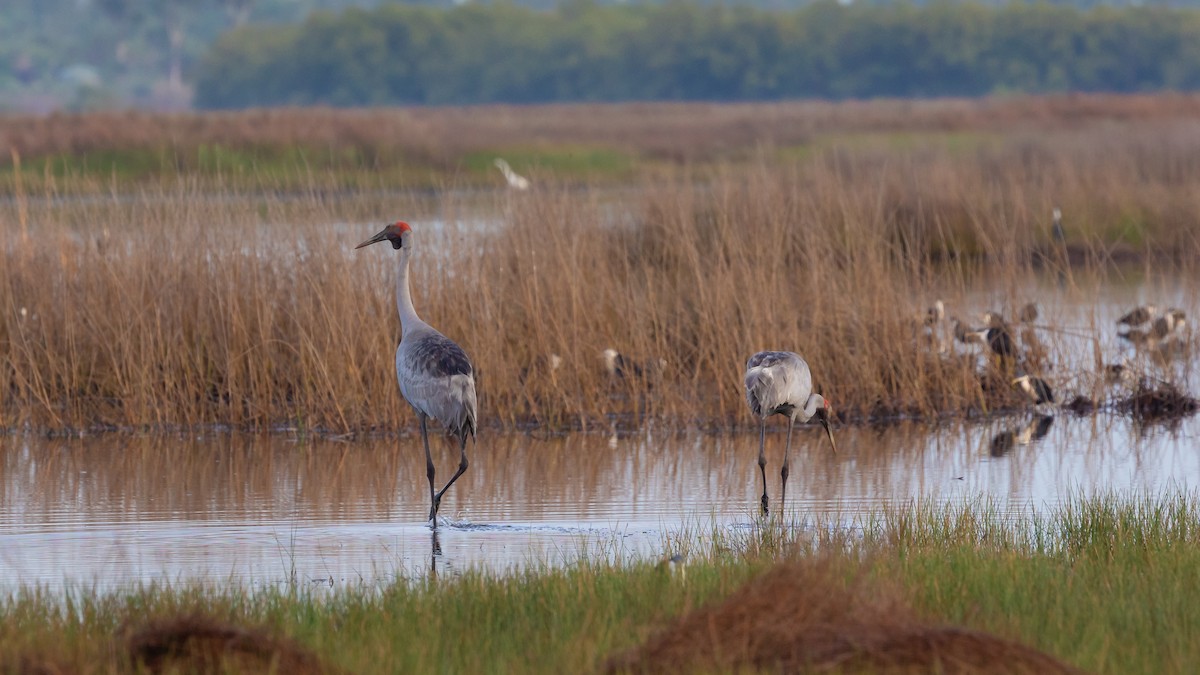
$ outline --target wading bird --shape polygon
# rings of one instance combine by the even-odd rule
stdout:
[[[982,329],[968,329],[960,323],[956,323],[955,334],[960,341],[985,344],[993,354],[997,356],[1002,366],[1006,367],[1014,361],[1017,356],[1017,349],[1009,326],[1000,313],[990,311],[983,314],[984,322],[990,327]]]
[[[1054,206],[1052,213],[1053,218],[1052,227],[1052,235],[1055,241],[1061,243],[1065,241],[1065,233],[1062,224],[1062,213],[1060,208]]]
[[[1055,402],[1054,393],[1046,381],[1040,378],[1026,374],[1012,380],[1013,384],[1018,386],[1027,397],[1034,405],[1038,405]]]
[[[474,438],[476,432],[477,404],[473,367],[466,353],[455,343],[420,319],[413,306],[408,278],[409,261],[413,246],[411,226],[404,222],[398,222],[388,226],[371,238],[359,244],[356,249],[387,240],[399,253],[396,281],[396,301],[402,327],[402,338],[395,355],[396,372],[401,393],[417,414],[425,452],[431,504],[429,515],[433,529],[437,528],[437,514],[442,496],[468,468],[466,445],[468,436]],[[434,418],[459,440],[461,459],[457,471],[441,489],[435,492],[435,468],[430,451],[427,427],[428,417]]]
[[[760,451],[758,461],[763,483],[761,502],[762,512],[768,514],[768,500],[765,469],[765,423],[767,418],[775,414],[781,414],[789,418],[785,454],[781,472],[782,482],[780,504],[782,509],[786,494],[786,483],[789,475],[790,441],[795,421],[806,422],[815,415],[824,429],[836,454],[836,445],[828,422],[832,411],[829,402],[822,396],[813,392],[813,383],[809,365],[798,355],[792,352],[762,351],[751,356],[747,362],[744,383],[747,401],[751,411],[760,420]]]
[[[1021,308],[1018,315],[1018,319],[1020,323],[1029,324],[1037,320],[1039,313],[1038,305],[1034,302],[1029,302]]]
[[[1117,324],[1133,327],[1139,326],[1151,320],[1157,313],[1157,308],[1153,305],[1143,305],[1135,308],[1124,315],[1117,320]]]
[[[971,328],[964,324],[956,316],[951,319],[954,326],[953,332],[955,339],[964,344],[983,344],[986,332],[986,328],[982,331]]]
[[[1132,328],[1117,335],[1138,347],[1145,347],[1156,349],[1169,338],[1182,336],[1186,323],[1186,315],[1179,309],[1170,309],[1157,316],[1151,317],[1138,315],[1138,326],[1149,320],[1148,329]],[[1138,308],[1135,312],[1141,310],[1147,308]]]
[[[529,189],[531,185],[529,180],[513,171],[507,161],[501,158],[494,158],[494,165],[499,169],[506,179],[508,186],[512,189],[525,191]]]
[[[630,377],[635,378],[652,377],[661,374],[667,368],[667,362],[664,358],[650,359],[640,362],[625,356],[613,348],[607,348],[600,353],[605,363],[605,369],[609,376],[620,379]]]
[[[940,323],[945,317],[945,306],[943,301],[939,299],[927,310],[924,319],[925,326],[933,326]]]

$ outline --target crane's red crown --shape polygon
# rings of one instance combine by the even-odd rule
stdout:
[[[398,221],[384,227],[379,233],[355,247],[356,249],[383,241],[387,241],[391,243],[393,248],[397,250],[403,248],[403,234],[413,231],[407,222],[402,221]]]

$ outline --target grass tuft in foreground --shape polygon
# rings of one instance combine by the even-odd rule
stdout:
[[[298,659],[316,672],[594,672],[600,669],[667,670],[803,672],[816,668],[903,672],[1026,672],[1183,673],[1200,659],[1200,646],[1193,638],[1200,611],[1194,600],[1200,579],[1200,504],[1195,495],[1181,493],[1162,497],[1075,499],[1042,515],[1003,514],[986,504],[885,510],[855,529],[768,527],[674,533],[671,548],[688,550],[683,569],[648,562],[620,565],[596,556],[564,569],[531,569],[502,576],[478,573],[337,590],[328,595],[303,586],[260,589],[161,587],[106,593],[71,590],[62,595],[28,591],[7,598],[0,607],[0,664],[53,663],[61,672],[128,673],[149,652],[204,660],[219,643],[236,671],[261,673],[264,660]],[[248,635],[265,647],[254,653],[236,647]]]

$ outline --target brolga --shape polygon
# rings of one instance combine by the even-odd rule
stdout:
[[[766,477],[765,436],[766,418],[779,413],[789,419],[785,452],[781,473],[782,481],[780,503],[782,509],[786,495],[786,483],[789,475],[790,441],[795,421],[806,422],[815,415],[823,427],[836,454],[836,446],[830,427],[831,406],[822,395],[814,393],[811,372],[804,359],[792,352],[765,351],[754,354],[747,362],[744,378],[746,398],[752,413],[760,420],[760,449],[758,461],[763,483],[761,506],[763,514],[769,513]]]
[[[504,176],[508,185],[511,189],[523,191],[529,189],[531,185],[530,181],[526,178],[516,173],[511,167],[506,160],[499,158],[494,158],[494,164],[501,172]]]
[[[425,455],[431,505],[429,515],[433,529],[437,529],[437,514],[443,495],[468,468],[466,445],[468,437],[474,438],[476,433],[477,405],[473,367],[467,355],[461,347],[419,318],[413,306],[409,282],[409,263],[413,246],[411,226],[404,222],[396,222],[360,244],[355,249],[386,241],[399,253],[396,280],[396,301],[402,328],[402,338],[395,354],[395,365],[400,391],[418,416]],[[430,451],[427,426],[427,420],[432,417],[458,438],[461,456],[457,471],[441,489],[435,492],[435,468]]]

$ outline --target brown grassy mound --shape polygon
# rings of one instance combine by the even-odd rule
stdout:
[[[722,601],[686,614],[642,645],[612,658],[606,665],[606,672],[722,672],[760,669],[783,673],[835,671],[974,673],[1075,673],[1080,671],[1040,651],[989,634],[960,627],[934,625],[923,622],[893,594],[844,582],[827,563],[793,561],[780,564]]]
[[[70,675],[79,671],[46,658],[29,656],[21,656],[13,660],[0,661],[0,673],[7,675]]]
[[[210,617],[195,614],[158,619],[126,633],[125,649],[134,665],[151,673],[286,673],[290,675],[305,675],[337,672],[332,668],[326,667],[316,656],[289,639],[275,637],[260,629],[243,628],[220,622]]]
[[[1139,385],[1136,391],[1128,398],[1118,402],[1117,407],[1120,411],[1134,416],[1142,421],[1152,421],[1178,418],[1194,414],[1200,406],[1200,402],[1187,394],[1171,383],[1163,383],[1151,386],[1143,383]]]

